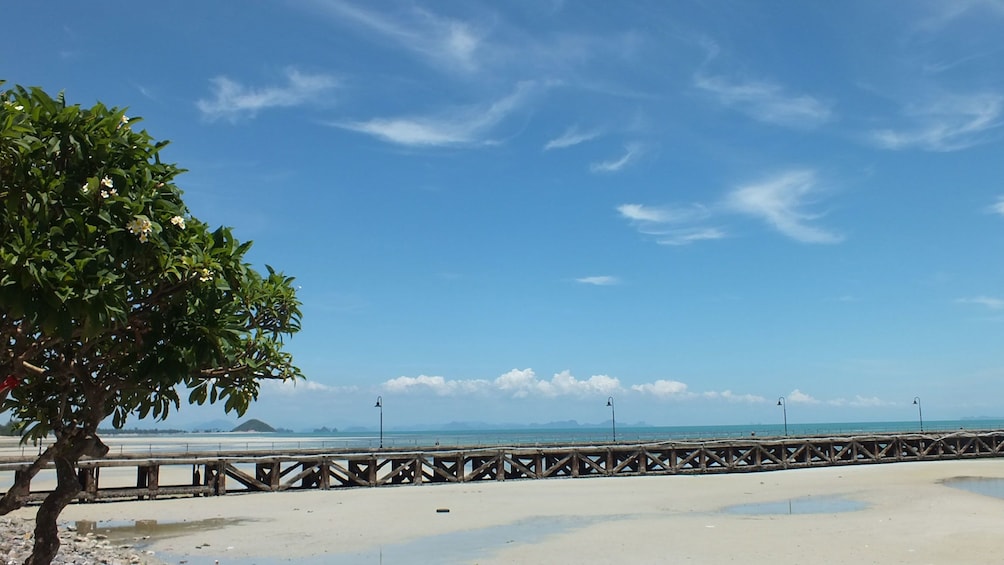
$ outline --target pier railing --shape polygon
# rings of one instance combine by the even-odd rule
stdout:
[[[958,432],[755,438],[702,441],[628,442],[598,445],[583,444],[524,447],[388,449],[378,450],[299,450],[265,454],[221,451],[206,453],[124,454],[79,462],[78,475],[82,489],[77,500],[148,499],[176,496],[214,496],[237,493],[463,482],[632,475],[658,475],[757,472],[808,467],[998,457],[1004,455],[1004,431],[962,431]],[[0,459],[0,483],[9,485],[31,462],[14,458]],[[42,472],[32,483],[31,501],[40,501],[52,486]],[[102,484],[102,471],[109,479]]]

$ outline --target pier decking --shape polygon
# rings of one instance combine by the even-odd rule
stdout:
[[[79,463],[78,475],[82,488],[77,501],[125,499],[151,499],[174,496],[215,496],[236,493],[442,483],[631,475],[660,475],[753,472],[825,466],[1000,457],[1004,454],[1004,430],[865,435],[757,438],[704,441],[682,441],[494,447],[357,450],[302,450],[276,453],[237,451],[150,455],[129,453]],[[30,462],[19,458],[0,459],[0,476],[22,473]],[[120,480],[101,483],[102,472],[136,477],[123,486]],[[48,491],[34,488],[35,483],[46,482],[36,476],[31,495],[32,502],[40,501]]]

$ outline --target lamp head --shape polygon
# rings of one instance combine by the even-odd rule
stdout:
[[[382,408],[382,398],[383,397],[379,396],[378,397],[374,406],[374,407],[381,408]]]

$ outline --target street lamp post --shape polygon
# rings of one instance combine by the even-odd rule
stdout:
[[[921,403],[919,397],[915,397],[913,401],[913,405],[917,405],[918,409],[919,422],[920,426],[920,431],[923,432],[923,423],[922,408]]]
[[[786,405],[785,399],[782,395],[781,397],[779,397],[777,405],[782,407],[783,411],[784,435],[787,436],[788,434],[787,426]]]
[[[612,428],[612,434],[613,442],[616,443],[616,427],[615,410],[613,398],[612,396],[608,397],[607,406],[611,408]]]
[[[381,449],[384,447],[383,438],[383,411],[382,396],[378,396],[374,407],[380,408],[379,430],[380,436],[380,441],[379,446]]]

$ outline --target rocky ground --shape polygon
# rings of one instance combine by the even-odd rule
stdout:
[[[81,535],[71,527],[60,526],[61,547],[53,563],[57,565],[153,565],[162,563],[150,552],[145,552],[128,545],[112,544],[100,534],[96,535],[92,533]],[[30,554],[32,548],[34,523],[11,517],[0,517],[0,565],[21,565]]]

